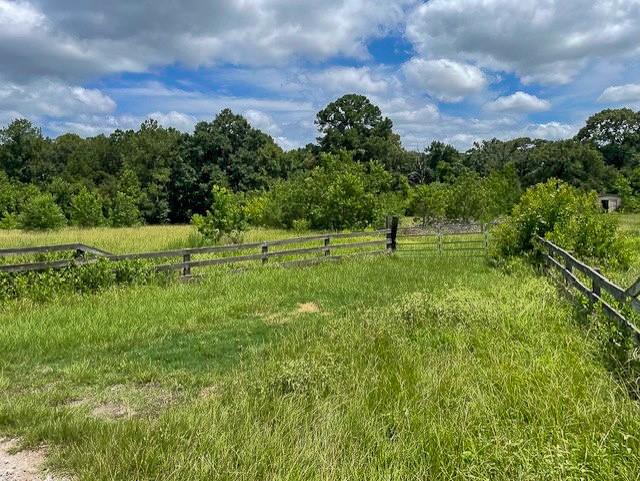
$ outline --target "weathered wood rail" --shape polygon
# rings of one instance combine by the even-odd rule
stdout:
[[[538,235],[537,239],[542,249],[542,254],[547,265],[557,270],[563,277],[568,286],[573,287],[585,297],[593,305],[600,304],[606,315],[627,329],[635,336],[636,340],[640,342],[640,330],[620,312],[620,308],[615,307],[607,301],[604,296],[608,295],[623,306],[629,306],[634,311],[640,314],[640,301],[636,298],[640,293],[640,279],[627,289],[623,289],[605,277],[596,269],[584,263],[565,250]],[[576,275],[578,272],[582,274],[589,286]]]
[[[337,260],[347,256],[380,254],[395,251],[398,226],[398,218],[393,218],[389,223],[389,228],[372,231],[324,234],[251,243],[179,249],[151,252],[120,254],[114,254],[82,244],[68,244],[8,249],[0,249],[0,257],[67,252],[74,252],[74,259],[8,264],[0,264],[0,272],[16,273],[57,269],[94,263],[102,258],[112,262],[128,260],[166,260],[167,262],[153,266],[158,271],[181,271],[183,276],[190,277],[192,268],[255,261],[266,263],[273,258],[299,257],[317,254],[316,257],[292,260],[283,264],[306,265],[328,260]],[[205,259],[193,259],[194,256],[209,254],[228,254],[232,255]],[[345,255],[335,254],[353,250]],[[321,245],[307,246],[317,242]],[[174,262],[177,257],[180,261]],[[366,240],[361,238],[374,238]]]

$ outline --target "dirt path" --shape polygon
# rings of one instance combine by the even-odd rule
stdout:
[[[34,450],[23,450],[11,455],[10,452],[17,444],[17,440],[0,438],[0,481],[64,481],[42,472],[42,468],[45,458],[45,453],[44,449]]]

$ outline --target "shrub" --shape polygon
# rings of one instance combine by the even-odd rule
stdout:
[[[494,230],[493,258],[502,258],[529,253],[534,249],[536,236],[546,237],[583,258],[590,258],[607,262],[625,264],[626,256],[616,230],[615,218],[601,212],[597,202],[596,193],[585,193],[563,182],[552,179],[545,183],[536,185],[528,189],[514,208],[511,215]]]
[[[18,218],[19,224],[21,228],[29,230],[40,230],[57,229],[63,227],[66,223],[66,219],[61,208],[55,203],[51,194],[46,193],[39,194],[30,199],[24,206]]]
[[[228,235],[237,240],[241,231],[245,230],[245,223],[243,217],[243,213],[240,202],[237,196],[227,188],[216,185],[212,187],[212,204],[205,217],[196,213],[192,218],[192,223],[200,234],[206,239],[217,243],[224,235]]]
[[[450,203],[451,191],[449,185],[437,182],[430,184],[422,185],[418,186],[411,191],[409,198],[409,210],[413,215],[422,219],[425,224],[429,222],[440,221],[446,217],[447,207]]]
[[[113,203],[109,213],[109,222],[112,227],[125,227],[139,225],[141,222],[141,215],[135,199],[126,193],[118,191],[113,201]]]
[[[265,197],[262,219],[265,225],[276,227],[292,228],[295,221],[307,220],[310,228],[339,230],[344,229],[362,228],[383,222],[385,214],[398,210],[404,213],[404,204],[396,197],[402,197],[404,185],[384,170],[380,164],[373,162],[366,165],[356,164],[351,158],[350,154],[343,152],[336,155],[322,155],[320,164],[309,172],[300,173],[287,180],[275,182]],[[391,199],[394,204],[388,204]]]
[[[91,227],[100,226],[105,223],[102,207],[102,201],[98,195],[83,187],[78,194],[72,197],[71,204],[71,220],[74,225],[85,227]]]

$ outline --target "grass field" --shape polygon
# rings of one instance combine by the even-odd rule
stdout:
[[[602,364],[597,343],[578,325],[568,304],[545,279],[522,267],[509,274],[490,268],[481,258],[381,257],[302,269],[261,268],[239,273],[221,272],[198,283],[111,289],[95,296],[72,296],[26,310],[19,305],[0,312],[0,434],[20,437],[25,446],[48,445],[50,467],[80,480],[359,479],[636,480],[640,472],[640,407]],[[104,248],[134,250],[133,244],[120,247],[98,236],[76,239]],[[167,234],[151,242],[148,229],[141,237],[160,249],[176,240]]]
[[[640,214],[620,214],[618,217],[620,229],[623,233],[624,242],[630,254],[630,264],[629,269],[621,272],[615,272],[609,273],[612,279],[619,283],[621,286],[628,287],[640,277]]]
[[[81,243],[113,253],[125,253],[157,251],[191,246],[190,238],[195,232],[194,227],[189,225],[152,225],[139,227],[123,228],[113,228],[105,227],[88,229],[76,228],[66,228],[56,231],[33,232],[18,230],[0,230],[0,248],[36,246],[72,243]],[[292,231],[260,228],[252,228],[243,234],[242,241],[247,243],[306,235]]]

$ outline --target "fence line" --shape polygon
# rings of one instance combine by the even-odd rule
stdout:
[[[588,299],[591,305],[600,304],[605,314],[625,327],[635,336],[636,340],[640,341],[640,330],[621,313],[619,309],[608,303],[603,297],[603,291],[619,302],[624,305],[630,305],[634,312],[640,313],[640,301],[636,298],[640,292],[640,278],[628,289],[623,289],[605,277],[596,269],[589,266],[576,258],[565,250],[538,235],[537,239],[543,248],[543,257],[546,263],[560,272],[568,285],[575,288]],[[589,286],[584,283],[575,275],[574,270],[580,272],[588,278],[591,285]]]
[[[157,271],[167,271],[180,270],[185,277],[191,276],[191,268],[261,260],[265,264],[269,259],[291,256],[302,256],[310,254],[322,254],[318,259],[306,259],[286,262],[283,264],[292,264],[296,262],[300,265],[326,260],[335,260],[354,254],[336,255],[331,253],[347,249],[380,248],[376,250],[367,250],[357,254],[378,254],[395,251],[398,226],[398,220],[396,216],[387,222],[390,227],[376,231],[327,234],[242,244],[188,248],[151,252],[120,254],[112,254],[102,250],[82,244],[65,244],[48,246],[1,249],[0,256],[9,256],[74,251],[76,256],[72,259],[0,265],[0,272],[16,273],[48,270],[96,263],[100,258],[115,262],[125,260],[140,260],[182,258],[181,262],[171,262],[155,266]],[[193,260],[192,255],[213,254],[242,251],[258,249],[255,254],[234,255],[212,259],[203,259]],[[281,250],[272,250],[273,247],[288,246],[296,244],[303,244],[321,240],[322,246],[303,247]],[[380,239],[337,243],[331,241],[346,240],[377,236],[384,236]]]
[[[402,252],[436,252],[440,254],[450,252],[469,252],[471,256],[478,252],[487,253],[489,241],[489,227],[495,223],[473,223],[454,222],[450,223],[437,223],[429,225],[419,225],[400,228],[398,233],[400,237],[399,246],[408,248],[399,250]],[[480,238],[472,239],[466,238],[456,239],[456,236],[473,236],[474,234]]]

